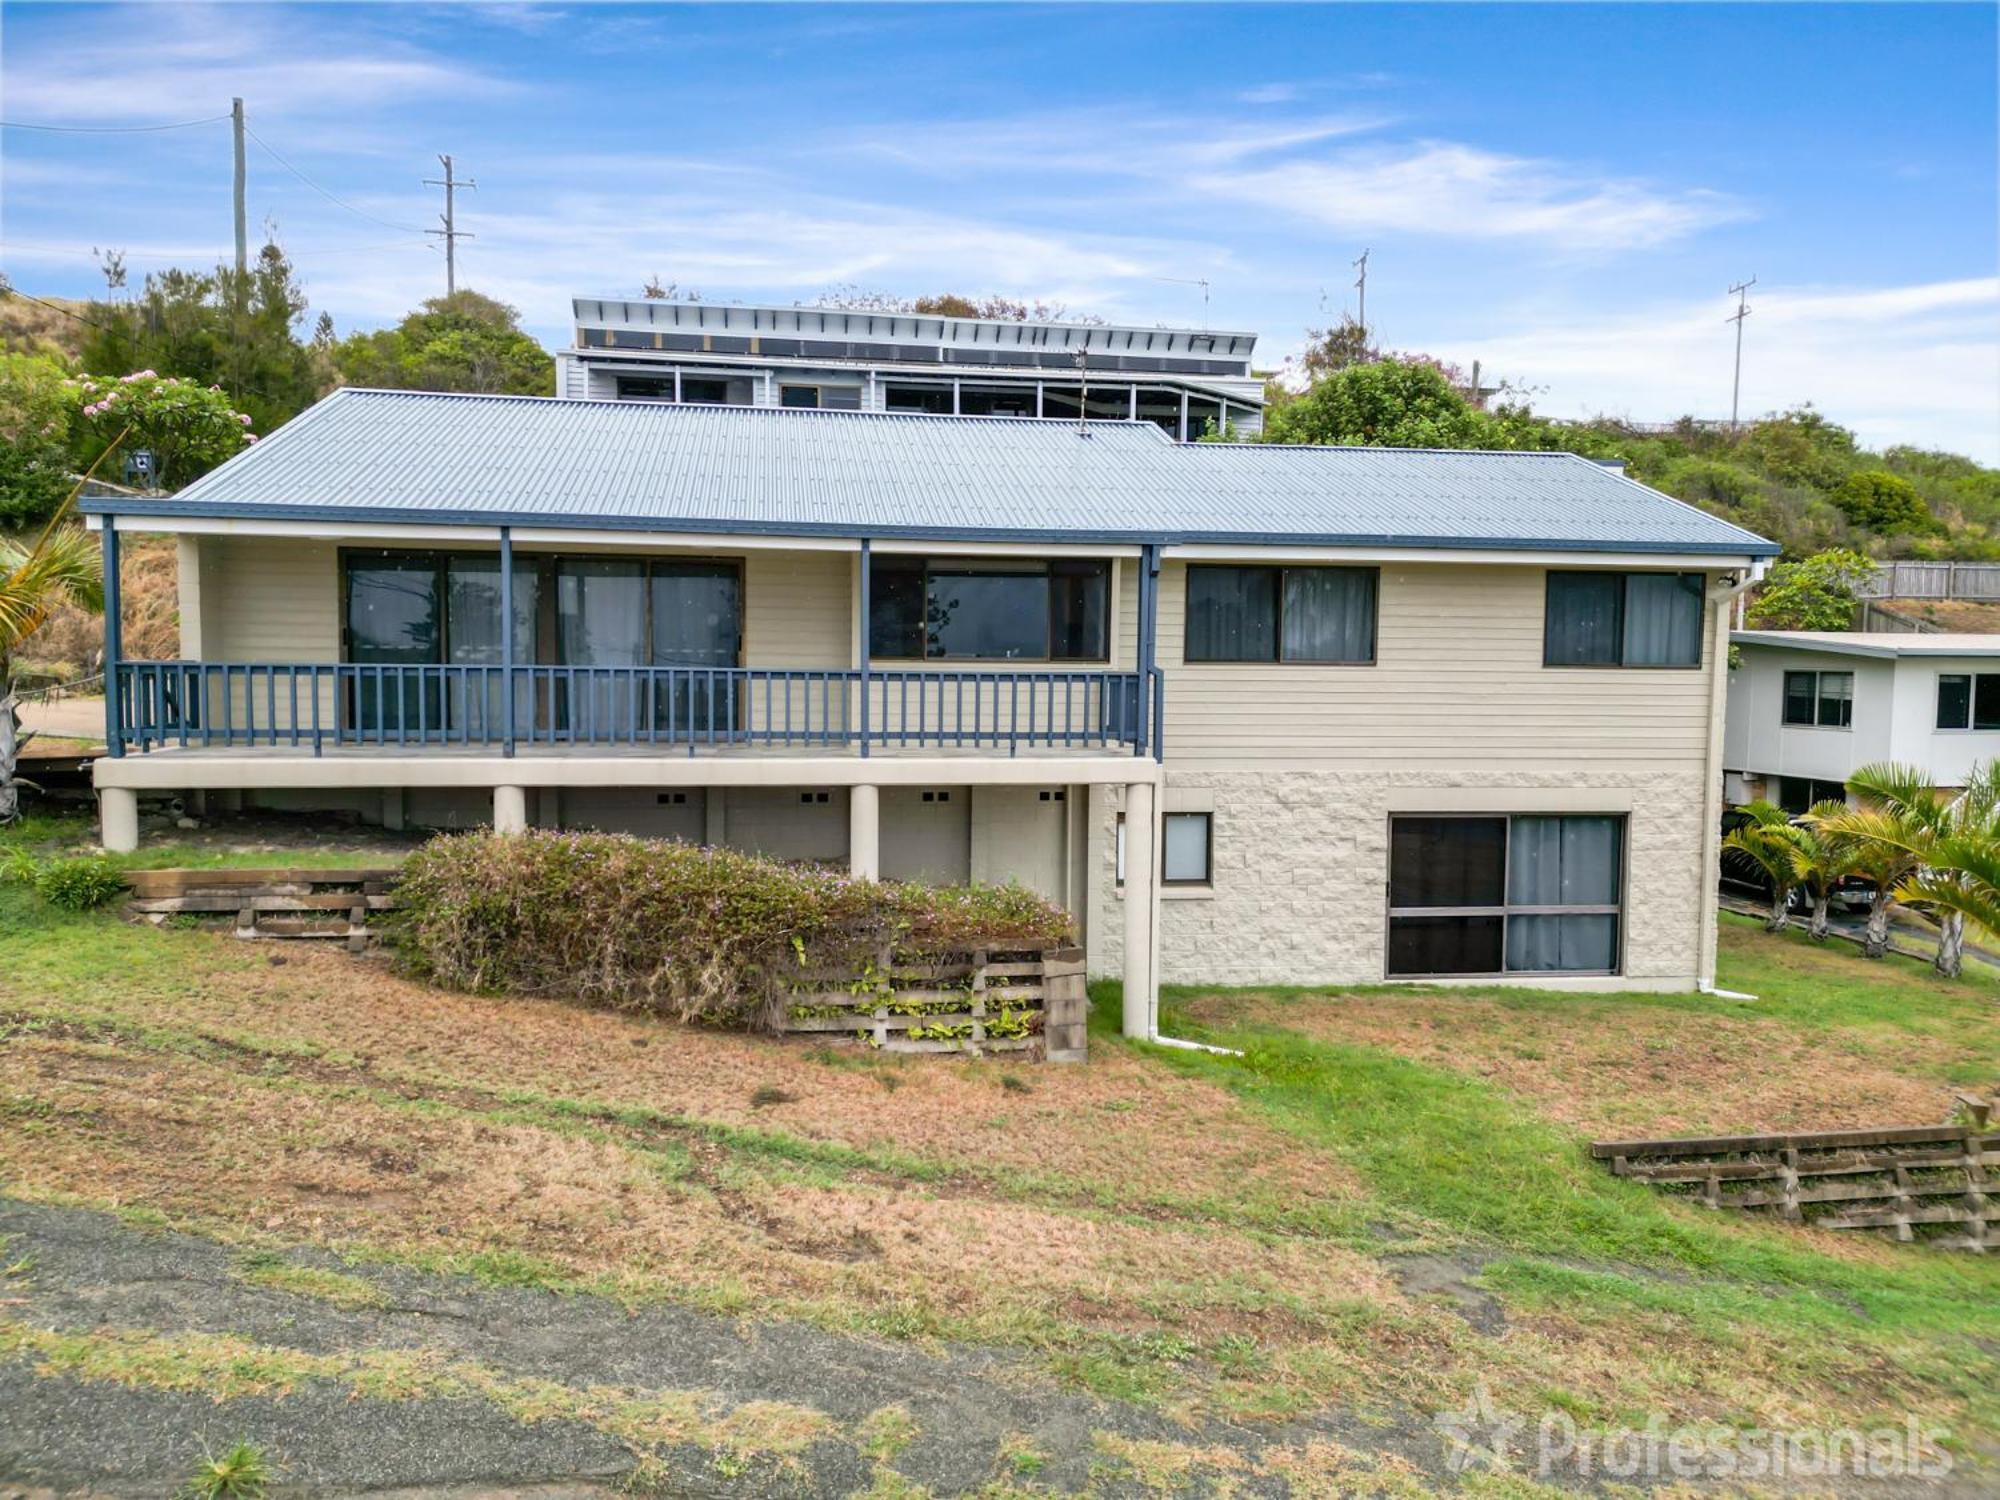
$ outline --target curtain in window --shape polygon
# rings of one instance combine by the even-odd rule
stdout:
[[[1374,657],[1376,575],[1372,569],[1300,568],[1283,572],[1283,660],[1307,662],[1369,662]]]
[[[1702,630],[1702,577],[1698,574],[1657,574],[1635,573],[1626,576],[1623,663],[1633,666],[1698,665]]]
[[[1509,971],[1611,971],[1617,968],[1617,916],[1606,914],[1525,915],[1511,914],[1507,923],[1507,967]]]
[[[500,632],[501,580],[498,557],[450,557],[446,563],[446,656],[452,664],[500,666],[504,656]],[[497,673],[484,686],[483,700],[479,688],[454,682],[447,685],[446,715],[451,729],[493,735],[501,733],[504,716],[504,688]],[[513,656],[517,665],[535,662],[535,632],[540,572],[533,559],[516,559],[514,585]],[[527,734],[533,722],[531,694],[523,687],[517,694],[515,731]]]
[[[1850,727],[1852,719],[1853,677],[1852,672],[1823,672],[1818,675],[1818,723],[1823,726],[1838,727]]]
[[[568,558],[561,561],[557,582],[557,625],[561,660],[571,667],[625,667],[643,665],[647,656],[645,569],[639,561],[611,558]],[[632,734],[642,721],[636,683],[629,679],[602,678],[570,683],[566,702],[570,729],[584,737]]]
[[[1266,568],[1191,567],[1187,574],[1186,661],[1197,662],[1266,661],[1277,659],[1278,570]]]
[[[1554,665],[1617,665],[1620,659],[1619,648],[1625,593],[1623,575],[1551,571],[1547,581],[1545,660]]]
[[[1815,723],[1816,705],[1816,674],[1809,672],[1786,672],[1784,676],[1784,700],[1783,723],[1790,725],[1811,725]]]
[[[1506,819],[1499,817],[1396,817],[1391,824],[1391,908],[1502,906],[1505,887],[1503,864],[1507,832]]]
[[[1620,871],[1620,820],[1614,817],[1586,816],[1520,816],[1513,818],[1509,851],[1508,904],[1512,906],[1616,905],[1619,899]]]

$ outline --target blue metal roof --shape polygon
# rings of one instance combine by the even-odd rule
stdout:
[[[1070,421],[814,411],[343,389],[166,501],[89,500],[84,509],[126,515],[198,515],[873,536],[1094,541],[1217,542],[1702,553],[1743,558],[1775,554],[1776,545],[1588,460],[1561,454],[1176,443],[1151,423]]]

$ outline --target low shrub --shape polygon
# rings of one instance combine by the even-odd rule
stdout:
[[[437,837],[420,848],[404,866],[393,925],[401,961],[420,978],[462,990],[578,999],[708,1023],[776,1026],[792,988],[828,971],[860,974],[884,947],[912,959],[1004,944],[1032,947],[1066,940],[1071,924],[1063,910],[1018,887],[938,887],[856,880],[844,873],[787,864],[729,850],[609,834],[532,831],[513,835],[481,833]]]
[[[101,856],[87,856],[50,862],[39,869],[34,876],[35,888],[42,898],[56,906],[79,911],[97,908],[117,898],[126,887],[125,877],[116,862]]]

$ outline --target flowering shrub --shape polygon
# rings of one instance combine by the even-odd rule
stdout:
[[[251,417],[234,409],[220,387],[161,374],[149,369],[116,378],[84,375],[66,382],[86,432],[97,434],[99,444],[130,428],[123,447],[154,451],[159,470],[155,483],[168,488],[197,476],[258,439],[249,429]]]
[[[829,970],[860,973],[885,944],[910,957],[1006,943],[1033,946],[1063,941],[1071,931],[1067,913],[1019,887],[953,887],[861,881],[843,873],[786,864],[730,850],[609,834],[534,831],[513,835],[481,833],[433,838],[405,864],[394,927],[402,962],[421,978],[462,990],[573,998],[704,1022],[776,1026],[792,987]]]

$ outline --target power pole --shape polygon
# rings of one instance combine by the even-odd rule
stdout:
[[[247,274],[246,181],[246,158],[244,100],[239,97],[233,98],[231,112],[234,153],[233,195],[235,266],[239,278]]]
[[[1359,258],[1351,263],[1359,272],[1355,285],[1359,292],[1358,321],[1364,336],[1367,330],[1366,305],[1365,299],[1366,295],[1367,264],[1370,252],[1365,248]]]
[[[455,251],[457,239],[475,237],[472,233],[455,230],[455,191],[459,188],[476,189],[476,182],[471,179],[455,179],[453,157],[446,154],[438,156],[445,173],[443,179],[424,179],[424,185],[439,186],[445,190],[445,207],[441,219],[444,227],[440,230],[429,230],[428,234],[441,237],[444,242],[447,264],[447,295],[455,294]]]
[[[1745,282],[1732,286],[1729,292],[1739,298],[1738,310],[1726,320],[1736,324],[1735,349],[1735,363],[1732,393],[1732,403],[1730,429],[1733,436],[1738,430],[1738,425],[1743,324],[1750,311],[1747,302],[1747,289],[1757,283],[1754,276]]]
[[[1078,433],[1079,437],[1087,437],[1088,405],[1088,354],[1086,345],[1078,345],[1072,349],[1071,354],[1079,372],[1080,382],[1079,420]]]

